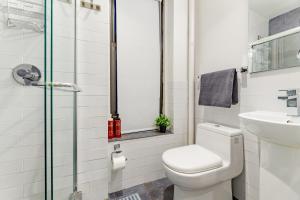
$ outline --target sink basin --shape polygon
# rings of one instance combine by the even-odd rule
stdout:
[[[254,111],[256,112],[243,113],[239,115],[241,119],[242,124],[247,131],[257,136],[262,140],[265,140],[274,143],[287,146],[294,147],[300,147],[300,117],[294,117],[288,116],[284,113],[273,112],[263,111]]]

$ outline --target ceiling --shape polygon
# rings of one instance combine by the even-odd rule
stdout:
[[[300,0],[249,0],[249,8],[264,16],[268,18],[272,18],[289,11],[294,9],[298,7],[300,7]]]

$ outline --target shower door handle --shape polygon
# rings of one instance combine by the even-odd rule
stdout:
[[[56,88],[62,89],[60,88],[70,88],[73,90],[68,90],[66,91],[75,92],[81,92],[81,89],[79,88],[77,84],[72,83],[56,82],[49,82],[45,84],[44,83],[40,84],[42,83],[33,83],[30,85],[35,86],[46,86]]]

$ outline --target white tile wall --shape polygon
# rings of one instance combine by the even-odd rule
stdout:
[[[124,170],[115,172],[109,171],[111,175],[109,183],[109,192],[113,192],[117,191],[137,185],[148,182],[153,181],[165,177],[163,168],[161,160],[162,153],[168,149],[184,145],[184,139],[187,135],[180,133],[176,133],[176,134],[140,139],[129,141],[120,142],[123,153],[128,159],[126,167]],[[109,143],[109,155],[113,150],[113,145],[117,143]]]
[[[165,177],[164,171],[161,160],[162,153],[171,148],[186,145],[187,129],[187,100],[186,95],[187,91],[186,82],[175,82],[177,83],[168,84],[167,94],[169,97],[166,105],[168,108],[168,116],[170,116],[173,124],[172,131],[174,134],[149,138],[145,138],[119,142],[109,143],[108,154],[110,155],[113,150],[113,145],[120,143],[123,153],[128,159],[127,165],[124,170],[115,172],[111,171],[111,165],[110,163],[109,178],[109,193],[114,192],[144,183],[153,181]]]
[[[42,168],[44,147],[43,146],[43,90],[33,88],[29,89],[18,85],[14,82],[11,76],[11,69],[17,65],[26,62],[39,66],[44,66],[40,64],[43,59],[43,34],[38,33],[34,33],[19,29],[7,29],[5,22],[5,18],[1,16],[0,21],[0,85],[0,147],[0,199],[17,200],[33,199],[42,193],[43,188],[37,186],[43,181],[44,177]]]
[[[106,124],[109,114],[109,53],[110,49],[109,26],[109,0],[94,0],[94,3],[100,4],[102,8],[101,12],[91,11],[83,8],[79,8],[78,23],[78,83],[84,91],[79,94],[78,101],[79,153],[79,164],[78,168],[79,172],[79,189],[83,191],[83,199],[92,200],[101,200],[107,198],[108,192],[108,167],[107,148],[108,148]]]
[[[8,29],[5,24],[4,17],[0,17],[0,138],[0,199],[15,200],[42,200],[44,188],[44,95],[42,88],[28,88],[17,85],[11,77],[11,69],[18,64],[25,62],[36,65],[43,69],[44,51],[43,34],[21,29]],[[97,200],[106,198],[108,193],[107,162],[107,152],[106,121],[108,114],[108,89],[109,51],[109,0],[93,0],[102,6],[102,12],[97,12],[78,7],[78,83],[84,91],[78,96],[79,158],[79,189],[83,191],[84,199],[91,200]],[[55,146],[54,155],[55,198],[60,200],[67,199],[71,192],[72,174],[72,107],[72,95],[56,92],[54,112],[54,142]],[[79,3],[79,1],[72,1],[72,5],[63,1],[54,1],[54,77],[55,81],[73,82],[74,36],[73,24],[74,20],[74,2]]]

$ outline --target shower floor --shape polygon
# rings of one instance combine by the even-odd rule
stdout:
[[[109,194],[110,200],[139,200],[137,196],[139,196],[141,200],[173,200],[174,187],[171,182],[167,179],[165,178],[166,179],[161,179],[153,182],[141,184],[142,185],[135,186],[131,188]]]

